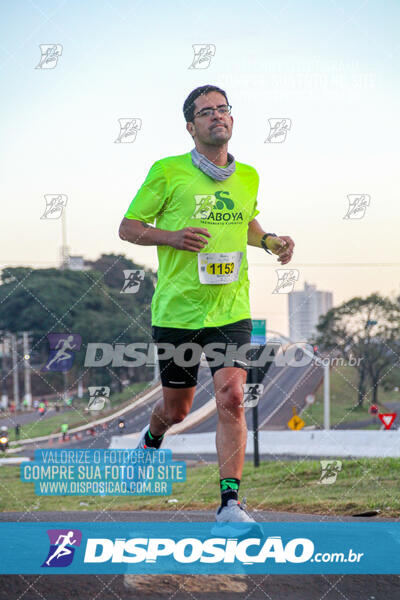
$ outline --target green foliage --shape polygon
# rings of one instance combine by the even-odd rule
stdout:
[[[295,513],[309,513],[325,515],[349,515],[367,510],[380,509],[384,518],[398,518],[400,507],[400,497],[398,491],[398,475],[400,467],[400,459],[392,458],[363,459],[342,459],[342,469],[333,485],[320,485],[321,467],[319,460],[274,460],[263,462],[255,470],[250,460],[245,463],[242,480],[246,483],[246,495],[250,509],[288,511]],[[173,484],[172,497],[178,500],[178,504],[171,507],[168,496],[86,496],[82,507],[82,498],[78,496],[35,496],[33,484],[20,481],[19,466],[3,466],[0,471],[0,484],[2,491],[0,498],[0,511],[58,510],[100,510],[104,511],[123,510],[127,511],[142,510],[169,510],[176,513],[176,506],[181,510],[210,509],[214,511],[219,504],[219,473],[217,464],[209,463],[205,465],[187,469],[187,481]]]
[[[11,332],[29,331],[32,336],[31,364],[38,369],[44,364],[48,354],[47,333],[76,333],[82,335],[82,350],[76,354],[74,370],[68,374],[73,382],[77,369],[83,362],[88,342],[103,342],[112,344],[150,341],[151,318],[150,307],[154,290],[155,274],[148,270],[138,292],[134,294],[121,293],[124,281],[123,269],[145,269],[124,256],[111,254],[102,256],[92,264],[90,270],[78,271],[55,269],[36,269],[25,267],[7,268],[2,271],[0,290],[0,330]],[[46,376],[55,388],[59,388],[60,373],[51,373]],[[95,369],[93,384],[100,380],[99,369]],[[108,383],[113,378],[109,372],[102,384]],[[118,369],[114,374],[120,385],[121,374]]]
[[[395,366],[399,366],[400,336],[400,304],[375,293],[365,298],[356,297],[329,311],[321,318],[317,328],[320,334],[317,342],[321,349],[335,353],[342,356],[346,359],[355,358],[358,363],[356,367],[359,376],[358,385],[358,402],[361,406],[367,391],[367,380],[371,382],[372,386],[374,403],[378,402],[378,386],[383,384],[385,380]]]
[[[53,269],[30,269],[23,267],[3,269],[0,288],[0,329],[12,332],[23,331],[32,331],[34,344],[44,339],[48,333],[67,332],[80,333],[85,344],[91,341],[117,342],[142,341],[147,339],[150,326],[150,307],[154,286],[154,274],[150,271],[137,294],[120,294],[124,279],[122,270],[140,268],[127,258],[113,255],[104,255],[94,264],[103,270],[76,271]]]

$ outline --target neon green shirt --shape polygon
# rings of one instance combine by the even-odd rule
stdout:
[[[156,219],[156,227],[165,230],[176,231],[186,227],[197,227],[206,228],[212,236],[201,252],[243,252],[238,280],[225,284],[200,284],[198,269],[198,253],[176,249],[169,246],[157,246],[159,264],[157,285],[152,301],[152,325],[190,329],[220,326],[251,317],[249,302],[249,287],[247,255],[247,240],[248,224],[260,212],[256,209],[259,178],[256,170],[250,166],[236,161],[236,171],[224,181],[215,181],[193,165],[190,152],[182,155],[163,158],[153,164],[145,181],[132,201],[125,215],[126,219],[135,219],[153,224]]]

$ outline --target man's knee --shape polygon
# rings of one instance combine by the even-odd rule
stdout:
[[[180,409],[181,410],[170,411],[168,414],[168,419],[171,425],[172,424],[176,424],[181,422],[184,420],[188,413],[188,411]]]
[[[236,382],[229,382],[223,385],[217,394],[217,403],[222,409],[238,411],[243,405],[243,389],[241,385]]]

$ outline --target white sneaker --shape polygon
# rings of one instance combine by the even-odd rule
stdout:
[[[149,425],[146,425],[142,430],[140,434],[140,436],[136,449],[140,449],[155,450],[161,448],[163,441],[164,440],[162,440],[159,448],[154,448],[146,445],[145,442],[145,435],[146,433],[149,429]]]
[[[244,498],[242,503],[239,502],[233,499],[228,500],[227,505],[217,510],[215,518],[216,518],[216,524],[212,529],[212,535],[220,535],[228,537],[236,537],[239,535],[246,535],[250,534],[262,537],[263,533],[261,528],[251,516],[246,512],[246,499]],[[241,525],[235,526],[235,523],[247,523],[248,527]]]

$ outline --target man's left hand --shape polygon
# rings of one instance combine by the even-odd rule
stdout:
[[[283,265],[289,263],[292,258],[293,254],[293,250],[295,245],[291,237],[287,236],[281,236],[275,237],[267,238],[267,246],[270,251],[274,254],[278,255],[278,261]]]

